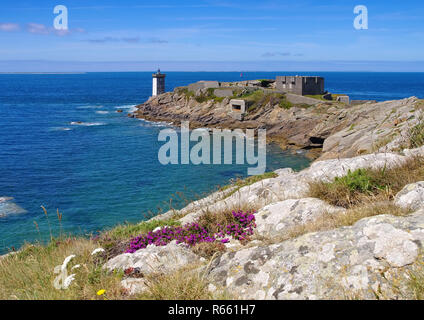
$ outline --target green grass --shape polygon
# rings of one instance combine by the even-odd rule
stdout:
[[[322,199],[333,205],[349,208],[377,201],[386,201],[393,200],[394,196],[406,185],[415,182],[424,180],[424,158],[414,158],[407,161],[400,166],[392,168],[372,169],[359,169],[352,172],[350,170],[347,175],[336,179],[332,183],[318,182],[311,182],[309,196]]]
[[[105,298],[95,295],[100,290],[105,288],[107,299],[127,299],[128,297],[121,289],[120,283],[123,273],[109,273],[101,268],[105,261],[100,257],[92,257],[91,252],[100,245],[95,241],[82,238],[67,238],[60,241],[53,241],[47,245],[26,245],[16,254],[0,259],[0,299],[24,300],[29,299],[41,300],[62,299],[82,299],[89,300]],[[53,282],[57,276],[54,272],[55,267],[62,264],[65,258],[73,254],[77,256],[69,263],[68,274],[75,273],[75,279],[67,290],[59,290],[54,287]],[[71,272],[71,267],[77,264],[81,266]]]
[[[420,147],[424,145],[424,121],[421,119],[419,123],[410,130],[409,138],[410,142],[410,147],[412,148],[416,148]]]
[[[164,220],[158,220],[146,221],[136,224],[129,224],[119,225],[109,230],[102,232],[102,237],[111,239],[112,240],[124,240],[138,235],[142,233],[146,233],[153,230],[158,227],[169,226],[173,226],[180,225],[180,222],[172,219],[168,219]]]
[[[219,190],[223,191],[231,187],[235,187],[231,192],[226,195],[227,198],[237,192],[240,188],[247,186],[265,179],[274,178],[278,176],[275,172],[267,172],[261,175],[250,176],[244,179],[236,179],[235,182],[229,185],[223,187]]]
[[[279,104],[280,107],[287,110],[293,107],[293,104],[287,100],[286,99],[282,99]]]
[[[119,225],[110,230],[104,231],[100,234],[99,239],[99,243],[106,251],[106,255],[112,257],[118,255],[122,253],[127,249],[130,239],[137,236],[141,234],[147,233],[153,230],[158,227],[180,225],[179,221],[171,219],[164,220],[158,220],[146,221],[136,224],[131,224]]]
[[[285,99],[285,95],[278,93],[266,93],[262,90],[259,89],[254,91],[246,93],[236,98],[245,100],[249,106],[247,110],[249,113],[253,112],[260,107],[264,106],[268,104],[273,105],[278,105],[283,108],[290,109],[293,105]]]

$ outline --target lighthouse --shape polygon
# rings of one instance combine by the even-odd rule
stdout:
[[[153,88],[152,95],[153,97],[163,93],[165,92],[165,80],[166,74],[162,74],[160,71],[160,69],[158,69],[157,73],[155,73],[152,75],[153,79]]]

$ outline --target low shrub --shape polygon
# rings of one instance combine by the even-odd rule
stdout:
[[[144,249],[149,245],[164,246],[175,239],[179,243],[185,243],[191,247],[199,243],[211,243],[217,241],[224,243],[229,242],[229,237],[242,241],[248,240],[249,236],[253,234],[254,229],[256,226],[255,221],[255,217],[251,212],[237,211],[231,213],[232,219],[226,216],[227,221],[233,221],[233,222],[223,224],[219,223],[220,216],[216,215],[215,220],[209,220],[205,223],[206,219],[202,217],[198,222],[187,224],[181,227],[177,226],[164,227],[156,231],[151,231],[145,234],[139,235],[131,240],[127,249],[125,252],[132,253],[140,249]]]
[[[282,108],[287,110],[293,107],[293,104],[287,100],[285,99],[284,99],[280,101],[279,106]]]
[[[332,183],[318,182],[311,182],[309,196],[322,199],[333,205],[340,206],[347,208],[358,205],[378,201],[392,200],[397,193],[406,185],[418,181],[424,180],[424,158],[415,158],[405,161],[402,165],[393,168],[371,169],[361,169],[351,172],[349,171],[346,176],[334,179]]]
[[[420,147],[424,145],[424,121],[422,120],[421,119],[420,123],[413,127],[410,131],[409,139],[410,144],[410,148],[416,148]]]

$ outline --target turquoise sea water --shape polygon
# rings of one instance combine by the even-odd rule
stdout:
[[[40,75],[0,74],[0,254],[12,247],[18,248],[25,241],[44,240],[49,237],[49,229],[47,221],[40,206],[47,208],[53,233],[58,235],[59,229],[56,216],[57,207],[63,214],[63,231],[69,233],[84,234],[98,231],[126,221],[135,222],[143,219],[143,214],[149,211],[158,212],[158,205],[167,210],[168,200],[177,192],[184,192],[189,199],[213,190],[215,186],[227,184],[230,178],[237,176],[246,177],[247,165],[192,165],[162,166],[157,159],[158,148],[163,144],[157,141],[158,133],[167,125],[147,122],[125,117],[134,105],[144,102],[151,95],[151,73],[141,72],[137,73],[103,73]],[[412,96],[424,97],[424,73],[399,74],[375,73],[318,73],[326,78],[326,88],[333,93],[346,93],[355,99],[373,99],[380,100],[397,99]],[[212,73],[172,72],[167,75],[167,90],[201,80],[240,81],[240,73]],[[274,146],[267,148],[267,169],[272,170],[283,167],[304,168],[310,163],[302,155],[292,156]],[[294,73],[243,72],[243,79],[273,78],[277,75]],[[182,207],[183,201],[173,200],[173,206]],[[123,109],[124,113],[117,113],[116,109]],[[34,221],[38,224],[40,232],[36,229]],[[77,125],[80,120],[86,125]]]

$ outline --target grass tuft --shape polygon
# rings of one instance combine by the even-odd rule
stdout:
[[[418,181],[424,180],[424,158],[414,158],[408,160],[400,166],[395,168],[369,169],[361,169],[348,173],[345,177],[337,178],[332,183],[318,182],[311,182],[310,187],[309,196],[321,199],[333,205],[348,208],[377,201],[385,201],[392,200],[397,193],[406,185]]]

